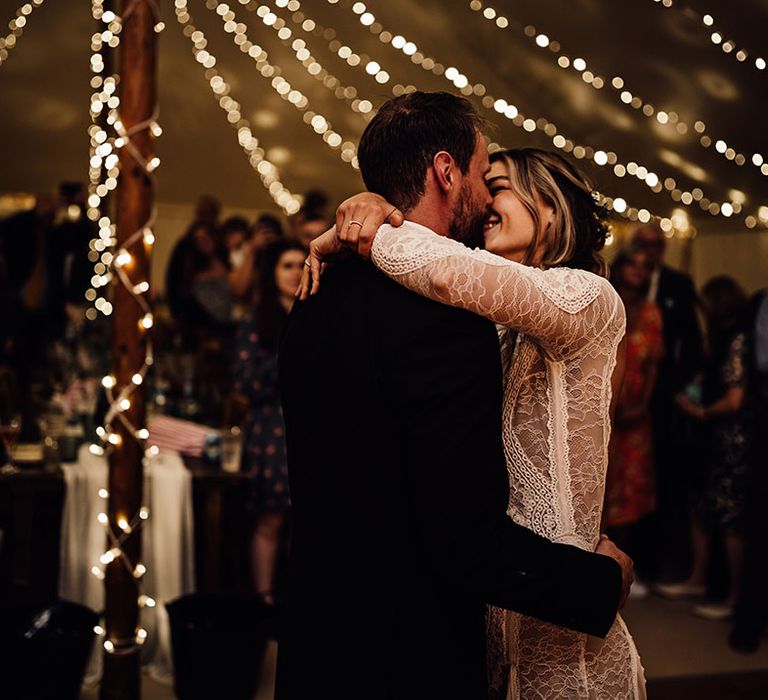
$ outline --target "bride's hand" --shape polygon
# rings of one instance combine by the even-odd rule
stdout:
[[[353,196],[344,201],[338,208],[336,214],[336,231],[340,240],[363,258],[368,259],[377,230],[384,222],[396,227],[402,225],[404,218],[402,212],[379,195],[365,192]]]
[[[381,196],[368,192],[355,195],[342,202],[336,213],[336,225],[311,242],[309,255],[306,260],[301,282],[295,296],[303,300],[318,291],[325,258],[339,253],[346,248],[355,252],[365,259],[369,259],[371,249],[377,230],[382,224],[387,223],[397,227],[403,223],[404,217],[400,211]]]
[[[336,228],[332,227],[320,236],[313,240],[309,246],[309,254],[305,261],[301,281],[296,292],[296,297],[302,300],[307,299],[309,295],[314,294],[318,291],[321,275],[325,265],[324,261],[328,256],[337,254],[344,250],[345,246],[338,236]]]

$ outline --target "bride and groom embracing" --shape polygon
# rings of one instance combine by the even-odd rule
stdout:
[[[312,243],[301,295],[286,325],[279,355],[293,510],[293,530],[278,657],[276,699],[477,700],[488,698],[644,698],[643,672],[635,646],[618,613],[632,580],[632,561],[599,533],[614,383],[620,382],[624,308],[606,280],[599,252],[607,233],[588,183],[567,161],[549,152],[522,148],[488,156],[480,119],[466,100],[449,94],[415,92],[387,102],[365,129],[357,156],[369,192],[346,201],[337,214],[337,226]],[[357,252],[329,268],[319,280],[325,259],[351,248]]]

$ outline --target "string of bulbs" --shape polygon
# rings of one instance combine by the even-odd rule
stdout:
[[[736,42],[731,39],[725,39],[724,33],[715,27],[715,19],[711,13],[703,14],[696,9],[684,3],[671,0],[652,0],[656,3],[668,8],[675,6],[684,14],[704,27],[710,34],[710,39],[713,44],[720,47],[725,55],[732,55],[740,63],[745,63],[750,56],[748,51],[742,48],[737,50]],[[767,68],[766,60],[760,56],[756,56],[751,65],[759,71],[763,71]]]
[[[740,166],[750,163],[761,171],[762,175],[768,176],[768,166],[762,153],[756,152],[750,158],[728,145],[728,141],[710,136],[705,121],[696,118],[692,126],[681,118],[677,111],[658,109],[629,89],[622,76],[615,75],[610,81],[588,69],[588,61],[581,57],[571,58],[562,51],[560,42],[551,38],[547,33],[540,32],[532,25],[525,26],[498,13],[494,7],[485,4],[480,0],[471,0],[468,7],[477,12],[482,11],[481,16],[503,31],[515,29],[534,42],[537,46],[550,52],[557,57],[557,64],[561,69],[574,69],[586,84],[598,91],[608,85],[615,90],[618,102],[637,111],[648,119],[668,128],[673,128],[682,136],[693,130],[698,135],[697,143],[705,150],[714,146],[714,150],[725,159]],[[726,217],[741,213],[745,198],[741,193],[731,197],[733,201],[720,204],[720,212]],[[666,178],[663,183],[675,201],[681,201],[683,192],[678,187],[674,178]],[[693,199],[699,202],[702,210],[708,211],[712,203],[701,194]],[[695,165],[695,170],[701,173],[701,177],[706,177],[706,172]],[[689,166],[686,174],[690,175],[693,169]],[[678,156],[675,161],[682,163],[682,159]]]
[[[334,130],[328,118],[324,115],[309,109],[309,99],[280,75],[282,71],[276,66],[270,63],[267,52],[254,44],[247,54],[255,61],[258,72],[265,78],[271,78],[270,86],[284,100],[290,103],[294,108],[303,113],[303,121],[310,126],[332,150],[338,151],[344,140],[342,136]],[[248,42],[247,27],[243,22],[236,22],[235,12],[225,3],[219,3],[216,8],[216,13],[221,17],[226,32],[235,34],[235,43],[244,46]],[[267,10],[262,19],[268,26],[277,24],[278,18]],[[289,28],[283,26],[278,29],[279,38],[288,38],[293,34]],[[356,161],[351,161],[352,166],[356,168]]]
[[[212,93],[217,97],[220,108],[226,112],[228,123],[237,130],[238,141],[253,168],[275,203],[288,215],[298,213],[302,201],[281,183],[278,168],[265,157],[265,152],[254,133],[249,120],[241,113],[241,105],[230,96],[231,86],[215,67],[218,59],[206,48],[208,43],[204,33],[196,28],[188,11],[186,0],[177,0],[175,11],[178,23],[183,27],[183,32],[193,44],[193,53],[196,59],[205,69],[205,75]],[[245,42],[239,46],[246,53],[261,54],[261,48]]]
[[[105,296],[98,296],[96,289],[117,282],[124,287],[141,310],[140,329],[145,333],[153,327],[153,315],[146,296],[151,286],[147,280],[132,280],[129,273],[133,259],[130,250],[139,244],[150,250],[155,241],[153,230],[157,211],[153,209],[146,221],[116,250],[115,224],[101,210],[102,199],[117,186],[120,173],[118,152],[125,150],[148,177],[154,180],[154,172],[161,162],[157,157],[144,158],[132,140],[147,129],[156,137],[163,133],[157,122],[157,106],[150,118],[127,129],[121,121],[119,112],[120,98],[115,94],[119,79],[117,75],[102,77],[105,66],[101,52],[105,46],[112,51],[119,46],[123,22],[141,2],[148,4],[156,20],[155,31],[160,32],[164,27],[156,0],[133,0],[121,17],[103,7],[103,0],[92,0],[92,15],[106,26],[105,30],[92,35],[91,85],[96,91],[91,96],[90,111],[92,123],[88,130],[91,137],[90,183],[87,216],[99,224],[99,238],[92,241],[89,259],[95,262],[93,286],[86,294],[86,299],[95,303],[86,315],[93,320],[97,311],[110,316],[113,307]],[[101,379],[108,405],[103,423],[95,430],[102,444],[92,444],[89,449],[93,455],[102,456],[121,447],[122,436],[112,429],[117,420],[143,448],[143,462],[146,467],[149,458],[159,453],[157,446],[147,444],[149,433],[147,428],[133,425],[125,413],[131,406],[131,397],[143,382],[154,360],[151,339],[147,335],[145,355],[128,386],[118,387],[115,377],[110,374]],[[98,520],[107,533],[109,547],[91,569],[91,573],[100,580],[105,579],[105,568],[119,561],[140,586],[147,569],[143,563],[130,561],[122,546],[131,534],[138,534],[149,518],[149,509],[143,504],[132,517],[118,516],[113,524],[106,512],[99,512]],[[122,655],[135,653],[147,639],[146,629],[138,627],[134,635],[127,638],[108,637],[107,632],[100,624],[93,630],[103,638],[102,645],[107,653]],[[141,592],[137,601],[140,608],[156,606],[155,599]],[[113,133],[109,134],[98,122],[103,110],[107,110],[106,124]],[[110,498],[107,489],[100,489],[99,496],[104,499]]]
[[[17,9],[14,18],[9,21],[8,26],[10,32],[4,37],[0,36],[0,67],[8,59],[10,52],[17,44],[19,38],[20,38],[27,23],[27,19],[32,13],[34,9],[38,8],[44,4],[45,0],[33,0],[24,4]]]

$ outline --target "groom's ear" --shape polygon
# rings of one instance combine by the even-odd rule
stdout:
[[[442,191],[447,194],[452,190],[456,183],[455,174],[456,176],[456,166],[454,158],[447,151],[441,151],[434,155],[432,166],[435,178]]]

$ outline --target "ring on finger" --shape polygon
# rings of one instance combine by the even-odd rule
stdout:
[[[311,263],[309,258],[306,258],[304,262],[304,266],[311,268]]]
[[[353,225],[357,225],[361,227],[362,229],[363,224],[360,222],[355,220],[351,220],[348,225],[348,227],[351,227]]]

